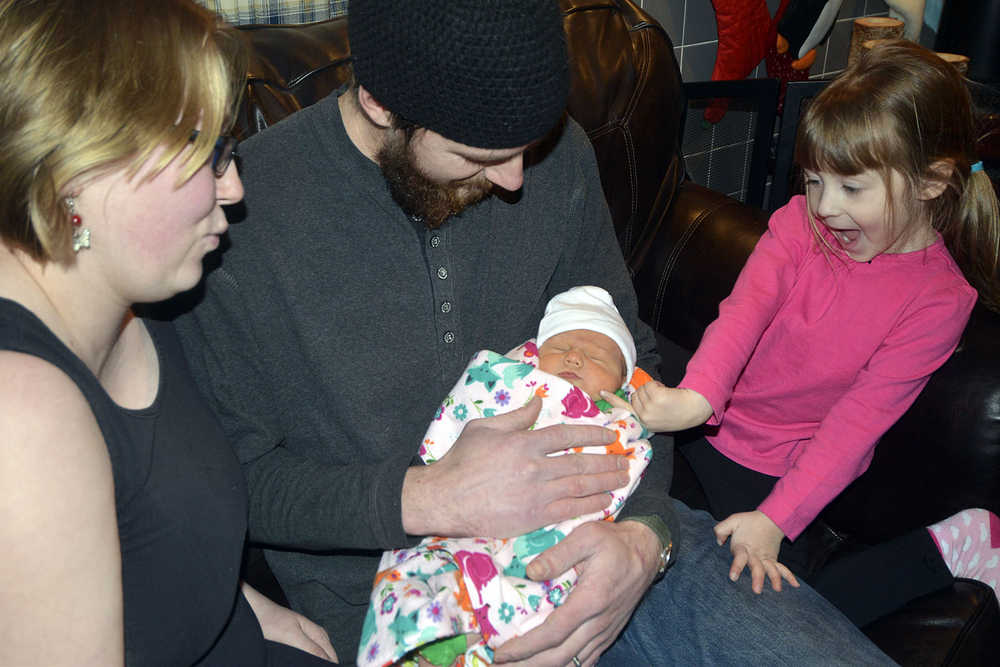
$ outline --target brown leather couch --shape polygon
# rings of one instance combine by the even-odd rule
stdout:
[[[664,356],[663,377],[676,380],[707,324],[715,318],[719,301],[727,295],[741,267],[766,224],[765,214],[685,180],[679,144],[685,104],[672,42],[656,21],[628,0],[561,0],[571,55],[572,85],[568,112],[587,130],[595,149],[621,247],[633,276],[643,318],[656,330]],[[977,308],[956,353],[933,378],[916,403],[881,441],[871,466],[821,517],[829,530],[819,558],[833,557],[855,544],[874,543],[940,519],[964,507],[981,506],[1000,513],[1000,317]],[[304,26],[244,26],[252,53],[247,93],[237,121],[237,134],[243,138],[330,93],[347,79],[349,58],[345,18]],[[888,654],[903,664],[954,665],[994,664],[1000,654],[1000,610],[991,588],[963,579],[947,590],[920,599],[863,629]]]

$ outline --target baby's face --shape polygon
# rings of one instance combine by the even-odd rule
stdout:
[[[605,390],[613,393],[621,387],[624,381],[625,363],[623,355],[617,344],[607,335],[583,329],[564,332],[551,337],[539,348],[539,368],[546,372],[562,377],[585,392],[595,401],[601,399],[600,391]]]

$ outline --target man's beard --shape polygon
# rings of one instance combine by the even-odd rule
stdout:
[[[428,228],[435,229],[441,226],[447,219],[489,196],[493,185],[480,174],[470,180],[446,184],[437,183],[425,176],[415,164],[404,133],[393,133],[376,155],[376,158],[393,199],[408,216],[421,219]]]

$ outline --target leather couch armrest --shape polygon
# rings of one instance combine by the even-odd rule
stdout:
[[[951,587],[911,601],[899,610],[873,622],[863,628],[864,633],[893,659],[903,665],[944,665],[958,667],[988,664],[995,659],[994,648],[995,639],[1000,633],[1000,612],[992,589],[977,581],[958,578]]]

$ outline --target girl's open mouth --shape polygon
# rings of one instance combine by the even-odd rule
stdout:
[[[856,229],[832,229],[830,230],[838,241],[845,247],[852,245],[860,238],[860,230]]]

